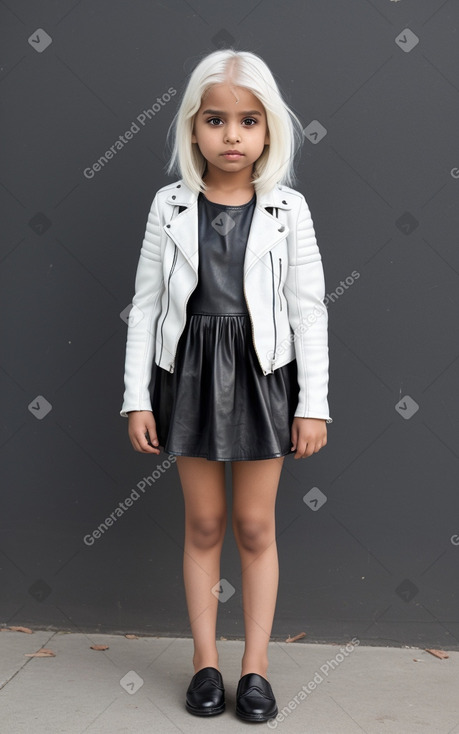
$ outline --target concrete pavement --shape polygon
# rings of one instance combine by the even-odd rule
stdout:
[[[241,722],[235,715],[235,696],[244,641],[217,640],[220,664],[226,692],[226,712],[207,719],[189,714],[184,707],[185,692],[194,671],[192,665],[193,643],[191,639],[143,637],[132,639],[119,635],[73,633],[37,630],[30,634],[3,629],[0,634],[0,734],[165,734],[214,732],[277,731],[281,734],[376,734],[380,732],[386,734],[459,734],[459,652],[449,652],[449,658],[441,660],[418,648],[363,647],[356,639],[347,645],[271,642],[269,652],[270,665],[268,674],[279,708],[279,717],[269,722],[256,724]],[[24,656],[43,648],[51,649],[56,657],[33,658]],[[91,650],[93,644],[109,645],[106,651]]]

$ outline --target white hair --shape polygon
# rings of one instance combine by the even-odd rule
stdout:
[[[284,100],[271,71],[260,57],[250,52],[223,49],[209,54],[200,61],[192,72],[182,96],[181,102],[167,133],[167,142],[173,136],[172,153],[166,169],[168,174],[175,172],[193,192],[205,191],[207,187],[202,178],[207,162],[197,146],[192,144],[191,140],[195,116],[201,105],[203,95],[212,85],[226,83],[245,88],[254,94],[265,108],[270,142],[256,162],[252,181],[257,194],[267,193],[278,183],[288,185],[295,183],[293,160],[304,139],[301,122]]]

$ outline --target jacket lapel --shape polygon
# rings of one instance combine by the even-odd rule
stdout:
[[[276,217],[274,210],[272,215],[266,209],[270,207],[288,210],[292,208],[288,201],[289,197],[276,186],[269,193],[257,198],[257,202],[254,211],[247,246],[244,264],[245,275],[257,260],[288,235],[289,229],[287,224]],[[176,207],[183,206],[188,207],[163,226],[165,233],[170,236],[195,271],[198,271],[199,258],[198,235],[198,194],[189,189],[181,179],[178,186],[171,188],[166,199],[166,203]]]

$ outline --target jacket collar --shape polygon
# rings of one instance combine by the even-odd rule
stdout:
[[[198,193],[189,188],[181,178],[180,180],[173,184],[165,201],[169,204],[177,206],[191,206],[197,201]],[[283,192],[278,184],[273,189],[261,196],[257,195],[257,205],[263,208],[271,207],[288,210],[292,208],[287,194]]]
[[[245,277],[255,263],[259,262],[263,255],[280,241],[288,236],[289,230],[286,217],[282,217],[283,222],[272,213],[266,211],[266,207],[272,207],[287,211],[292,210],[291,196],[280,187],[276,186],[267,194],[258,198],[254,211],[246,249],[244,264],[244,271]],[[182,179],[171,186],[166,199],[166,203],[176,206],[186,206],[185,210],[171,219],[168,223],[163,225],[164,232],[172,239],[188,261],[192,268],[197,272],[199,260],[197,202],[198,194],[187,187]]]

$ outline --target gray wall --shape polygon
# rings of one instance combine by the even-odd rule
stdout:
[[[5,41],[1,89],[3,105],[2,217],[1,286],[1,620],[8,625],[190,636],[182,577],[184,507],[177,470],[164,453],[158,457],[134,453],[127,435],[127,420],[120,417],[126,331],[125,314],[133,294],[134,276],[150,203],[156,190],[170,181],[165,174],[165,135],[188,73],[201,55],[222,46],[257,52],[267,61],[306,129],[298,183],[311,208],[326,275],[330,331],[330,407],[334,423],[328,426],[328,447],[306,461],[286,458],[277,501],[277,529],[281,578],[272,639],[305,632],[309,641],[345,641],[356,635],[362,644],[459,645],[457,573],[459,556],[458,447],[458,320],[459,61],[457,4],[443,0],[247,2],[217,3],[206,0],[159,2],[17,2],[1,5]],[[239,556],[229,523],[220,573],[236,590],[219,608],[218,636],[243,636]],[[92,545],[83,540],[132,494],[132,503]],[[100,171],[89,177],[87,170],[131,127],[134,133]],[[228,501],[231,512],[231,471],[227,464]],[[154,116],[141,118],[159,99]],[[327,134],[315,136],[319,122]],[[178,93],[166,101],[170,87]]]

